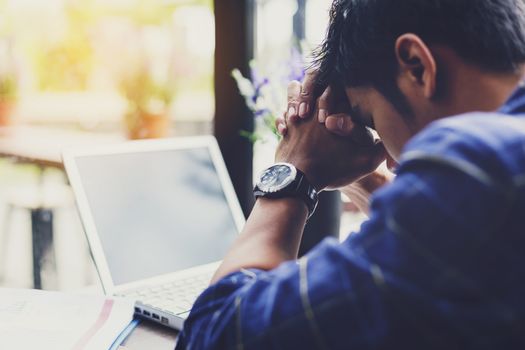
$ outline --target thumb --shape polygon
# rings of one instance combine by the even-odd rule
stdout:
[[[382,141],[378,140],[371,147],[370,152],[370,156],[369,171],[373,171],[379,167],[387,158],[387,152]]]
[[[352,121],[350,116],[343,114],[336,114],[327,117],[325,121],[325,125],[328,130],[333,133],[342,136],[349,136],[351,135],[355,125]]]
[[[386,157],[387,163],[387,167],[391,172],[395,172],[396,169],[398,165],[398,163],[387,153]]]

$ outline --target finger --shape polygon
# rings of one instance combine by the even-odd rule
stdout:
[[[388,170],[392,172],[395,172],[397,168],[398,164],[387,152],[386,158],[387,160],[387,162],[386,162]]]
[[[375,143],[372,147],[372,151],[370,159],[369,168],[368,170],[371,172],[375,170],[385,161],[387,156],[387,152],[382,141],[379,140],[375,142]]]
[[[288,113],[284,112],[282,117],[277,118],[275,122],[275,126],[278,132],[281,136],[285,136],[287,132],[286,119],[285,121],[286,115]]]
[[[308,70],[303,81],[301,88],[300,101],[299,100],[298,114],[300,118],[307,118],[314,104],[313,95],[316,80],[317,72],[316,70]]]
[[[287,119],[288,121],[293,122],[298,119],[298,115],[300,99],[302,87],[300,82],[296,81],[293,81],[289,83],[287,91],[288,98]]]
[[[318,100],[317,105],[318,103],[318,121],[321,123],[325,123],[327,118],[329,114],[329,110],[331,105],[332,100],[331,102],[333,96],[331,87],[327,87],[323,93]]]
[[[337,114],[326,117],[325,124],[326,128],[331,132],[338,135],[343,136],[350,136],[354,130],[355,126],[350,116],[343,114]]]
[[[282,137],[287,136],[286,135],[288,131],[285,125],[284,124],[280,124],[277,126],[277,130],[279,134],[279,135],[284,136]]]

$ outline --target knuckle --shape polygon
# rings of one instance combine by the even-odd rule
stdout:
[[[289,117],[288,120],[289,121],[292,123],[295,123],[299,121],[300,120],[298,116],[297,115],[293,115]]]
[[[295,98],[291,98],[290,100],[289,98],[286,115],[288,117],[289,112],[291,108],[293,108],[295,109],[294,113],[298,108],[299,101]]]
[[[305,77],[304,77],[301,91],[301,95],[303,98],[307,98],[311,97],[312,93],[312,88],[315,82],[317,71],[312,69],[308,69],[305,73]]]
[[[305,79],[312,79],[316,77],[317,73],[317,69],[313,68],[307,68],[305,72]]]
[[[302,98],[309,98],[311,97],[311,93],[310,91],[305,89],[306,88],[303,88],[300,95],[301,95]]]
[[[301,89],[301,83],[297,81],[292,81],[288,84],[287,91],[289,95],[296,95]]]
[[[330,100],[331,93],[329,89],[325,89],[325,90],[321,96],[319,98],[319,103],[326,105],[329,103],[329,98]]]

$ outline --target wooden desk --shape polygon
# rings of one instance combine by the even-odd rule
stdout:
[[[29,126],[13,126],[9,127],[0,127],[0,156],[10,158],[20,162],[34,164],[43,168],[48,167],[63,168],[61,153],[65,148],[74,147],[87,147],[95,145],[115,143],[125,141],[124,136],[117,133],[107,134],[103,134],[56,128]]]
[[[121,346],[121,350],[142,350],[147,349],[162,350],[166,349],[173,350],[176,344],[176,340],[178,335],[178,331],[144,319],[142,319],[138,325],[128,337],[124,341]],[[99,281],[97,284],[82,288],[71,292],[87,295],[104,295],[103,287]]]

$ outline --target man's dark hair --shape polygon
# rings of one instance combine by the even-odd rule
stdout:
[[[485,70],[502,73],[515,71],[521,63],[525,63],[525,0],[334,0],[330,13],[330,23],[326,38],[316,54],[315,60],[319,73],[319,85],[338,84],[347,87],[374,87],[399,107],[395,101],[402,97],[395,83],[398,66],[394,51],[396,39],[404,33],[412,33],[418,35],[427,45],[440,44],[451,48],[464,60]]]

